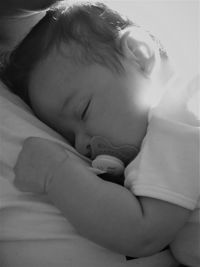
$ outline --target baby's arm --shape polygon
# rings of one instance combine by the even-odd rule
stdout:
[[[161,201],[149,198],[137,198],[127,189],[119,185],[104,181],[90,171],[88,168],[67,156],[62,147],[45,140],[39,139],[25,141],[25,146],[20,156],[15,169],[17,175],[15,183],[24,191],[29,190],[42,193],[44,183],[46,182],[41,179],[48,180],[47,193],[49,198],[63,213],[66,217],[75,227],[79,233],[99,244],[125,255],[136,257],[150,255],[160,250],[172,241],[176,233],[183,225],[187,218],[189,211],[178,206]]]
[[[184,224],[188,217],[189,211],[181,207],[159,200],[144,197],[136,198],[130,191],[123,187],[116,184],[104,181],[99,178],[81,165],[68,158],[58,170],[48,187],[48,195],[55,205],[59,208],[75,227],[79,233],[97,243],[101,245],[126,255],[137,257],[150,255],[161,250],[173,240],[177,232]]]

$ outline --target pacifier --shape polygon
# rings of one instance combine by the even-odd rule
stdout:
[[[139,151],[139,149],[132,145],[128,145],[118,146],[114,145],[109,141],[105,138],[100,136],[94,136],[91,140],[90,144],[91,150],[92,166],[93,168],[99,170],[104,173],[110,173],[111,175],[118,176],[122,175],[125,167],[129,162],[135,158]]]
[[[119,159],[115,157],[108,155],[98,155],[92,162],[92,167],[97,171],[95,172],[100,174],[107,173],[108,173],[114,176],[119,176],[123,174],[124,170],[125,167],[123,162]]]

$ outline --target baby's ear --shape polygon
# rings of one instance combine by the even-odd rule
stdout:
[[[120,37],[120,44],[124,57],[131,61],[135,64],[148,76],[152,74],[152,73],[155,69],[159,61],[158,52],[153,42],[148,34],[144,33],[142,30],[135,28],[131,31],[127,30],[123,31]]]

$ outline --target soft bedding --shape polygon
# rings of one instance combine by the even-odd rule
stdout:
[[[125,256],[112,252],[93,243],[79,236],[71,225],[62,215],[57,209],[47,202],[45,196],[37,195],[30,193],[21,193],[12,184],[14,177],[13,169],[24,140],[28,137],[32,136],[36,136],[49,139],[53,141],[61,143],[71,155],[79,160],[85,161],[86,166],[90,162],[84,158],[75,151],[61,136],[37,119],[23,101],[7,90],[4,85],[0,82],[0,266],[6,267],[13,266],[17,267],[30,266],[65,266],[76,267],[92,266],[96,267],[101,266],[134,266],[149,267],[164,266],[177,266],[170,256],[169,252],[163,252],[154,256],[149,258],[132,260],[126,261]]]

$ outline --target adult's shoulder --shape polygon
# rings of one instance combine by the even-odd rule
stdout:
[[[27,11],[37,11],[44,10],[48,8],[55,3],[61,1],[59,0],[16,0],[1,0],[0,3],[0,17],[22,15],[27,13]]]

